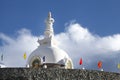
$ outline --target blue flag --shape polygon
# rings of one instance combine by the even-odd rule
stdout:
[[[45,56],[43,56],[43,62],[45,62]]]

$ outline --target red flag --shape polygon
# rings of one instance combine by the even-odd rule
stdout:
[[[98,64],[98,68],[102,68],[102,61],[99,61]]]
[[[79,62],[79,65],[82,65],[83,61],[82,62],[82,57]]]

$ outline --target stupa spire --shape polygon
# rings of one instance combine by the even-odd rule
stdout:
[[[51,12],[49,12],[47,17],[45,21],[46,27],[44,33],[44,39],[40,40],[38,40],[38,43],[41,45],[48,45],[46,46],[50,45],[51,46],[56,43],[54,39],[54,32],[53,27],[54,19],[52,17]]]
[[[52,17],[51,12],[49,12],[48,15],[47,19],[45,20],[46,26],[45,33],[44,31],[45,37],[50,37],[54,35],[53,25],[54,21],[54,19]]]

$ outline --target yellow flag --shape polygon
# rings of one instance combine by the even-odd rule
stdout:
[[[23,58],[26,59],[27,57],[26,53],[24,53]]]
[[[120,69],[120,62],[118,65],[118,69]]]

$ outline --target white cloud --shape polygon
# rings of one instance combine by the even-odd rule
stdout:
[[[97,63],[99,60],[103,61],[103,63],[104,67],[103,65],[104,70],[109,71],[117,71],[117,64],[120,60],[120,34],[110,35],[111,36],[100,37],[99,35],[93,34],[90,32],[89,31],[87,28],[83,28],[80,24],[76,23],[74,23],[69,25],[64,33],[61,33],[56,35],[56,38],[59,42],[59,47],[63,48],[64,50],[68,52],[68,53],[72,59],[74,63],[76,69],[77,68],[81,68],[78,63],[79,63],[79,59],[82,58],[83,58],[83,66],[87,68],[88,69],[97,69]]]
[[[21,29],[23,30],[18,31],[17,35],[18,34],[16,38],[12,38],[6,35],[2,34],[0,34],[0,39],[4,40],[3,41],[3,46],[1,46],[2,53],[4,53],[4,62],[7,66],[14,67],[24,66],[25,62],[26,62],[23,58],[23,54],[26,52],[28,56],[36,47],[37,49],[37,45],[38,45],[36,41],[37,41],[38,38],[32,35],[30,31],[26,29]]]
[[[117,72],[117,68],[116,66],[119,61],[120,63],[120,34],[116,34],[108,36],[102,37],[96,34],[92,34],[88,29],[81,26],[81,25],[77,23],[73,23],[68,26],[67,25],[66,31],[55,35],[55,37],[59,43],[59,45],[58,46],[66,51],[72,59],[74,63],[74,67],[77,68],[81,68],[78,63],[79,63],[79,60],[82,56],[83,60],[83,66],[88,69],[97,69],[97,63],[99,60],[103,61],[103,67],[105,71],[112,71]],[[2,52],[5,54],[5,59],[4,61],[7,66],[12,66],[10,67],[16,66],[14,67],[24,66],[26,61],[26,60],[23,59],[23,53],[26,52],[28,56],[36,47],[37,49],[38,44],[37,42],[38,36],[36,36],[32,35],[30,31],[26,29],[23,29],[17,32],[17,37],[13,38],[6,35],[2,33],[0,33],[0,39],[2,40],[3,44],[0,48],[3,48]]]

